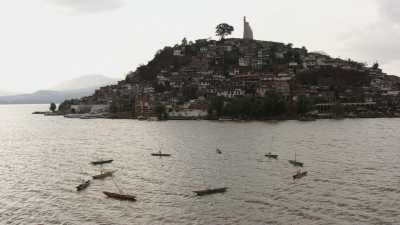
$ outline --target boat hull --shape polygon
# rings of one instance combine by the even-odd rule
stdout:
[[[154,156],[163,157],[170,157],[171,155],[172,154],[167,154],[157,153],[153,153],[150,155]]]
[[[94,161],[90,163],[93,165],[100,165],[110,163],[111,163],[115,160],[103,160],[99,161]]]
[[[103,195],[104,193],[107,197],[120,200],[127,201],[136,201],[136,196],[130,195],[121,194],[115,193],[104,191],[103,190]]]
[[[208,189],[196,191],[192,191],[195,193],[199,196],[210,195],[212,194],[223,193],[227,191],[227,189],[225,186],[224,188]]]
[[[277,159],[278,157],[278,155],[272,155],[268,154],[266,155],[264,156],[266,157],[274,159]]]
[[[76,188],[78,192],[81,191],[85,190],[90,184],[90,180],[88,180],[83,183],[77,186]]]
[[[303,167],[303,163],[301,162],[296,161],[292,160],[289,160],[289,163],[295,166],[299,167]]]
[[[105,179],[105,178],[113,176],[113,174],[117,171],[108,171],[110,172],[105,172],[101,174],[93,176],[93,179]]]
[[[293,175],[293,178],[294,180],[303,178],[303,177],[307,176],[308,172],[303,172]]]

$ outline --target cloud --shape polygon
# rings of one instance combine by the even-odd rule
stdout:
[[[49,3],[65,9],[70,11],[81,12],[92,13],[108,11],[115,10],[122,7],[125,4],[124,0],[45,0]]]
[[[351,31],[341,40],[340,51],[358,60],[366,61],[369,63],[376,61],[383,65],[384,70],[389,73],[393,73],[400,76],[400,47],[399,43],[400,37],[400,0],[375,0],[378,7],[378,16],[376,20],[363,27],[360,27]]]
[[[391,21],[395,23],[400,24],[400,1],[398,0],[378,0],[378,2],[377,2],[380,6],[380,10],[382,15]]]
[[[379,21],[364,28],[354,32],[355,33],[342,43],[349,48],[356,50],[359,55],[363,55],[369,60],[381,60],[385,61],[389,63],[390,61],[400,59],[400,46],[398,43],[400,39],[400,26],[395,24],[384,21]]]

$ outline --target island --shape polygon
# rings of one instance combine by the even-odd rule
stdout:
[[[209,39],[199,39],[191,42],[185,38],[178,44],[160,49],[151,61],[128,73],[125,79],[120,81],[115,85],[109,85],[97,89],[93,95],[77,99],[67,100],[60,104],[58,113],[70,118],[131,118],[157,120],[173,119],[178,120],[203,119],[220,120],[244,120],[295,119],[310,121],[320,118],[351,118],[400,117],[400,77],[384,73],[377,62],[370,66],[350,59],[334,58],[323,52],[309,52],[306,47],[295,47],[291,44],[254,39],[250,23],[244,18],[243,24],[244,28],[243,38],[227,38],[235,28],[223,22],[216,27],[217,40]]]

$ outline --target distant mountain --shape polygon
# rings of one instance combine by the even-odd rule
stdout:
[[[48,91],[44,90],[35,92],[30,94],[26,94],[7,96],[0,96],[0,104],[47,104],[53,102],[60,103],[67,99],[74,99],[79,98],[90,95],[94,93],[94,89],[90,88],[86,89],[67,91]]]
[[[60,84],[53,87],[48,90],[42,90],[29,94],[21,94],[17,95],[1,96],[0,92],[0,104],[47,104],[53,102],[60,103],[68,99],[78,99],[82,97],[92,95],[97,88],[115,83],[117,82],[117,80],[100,75],[86,75],[78,78],[63,82]]]
[[[49,89],[49,90],[60,91],[64,91],[79,90],[91,88],[97,88],[103,86],[109,85],[117,82],[119,80],[100,75],[86,75],[77,78],[66,81],[63,82],[57,85],[50,88]]]
[[[8,92],[9,91],[4,91],[0,90],[0,96],[7,96],[15,94],[16,93]]]

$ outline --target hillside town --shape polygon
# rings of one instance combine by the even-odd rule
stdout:
[[[384,73],[377,62],[371,66],[348,59],[333,58],[322,52],[310,52],[304,47],[298,48],[290,44],[275,42],[256,40],[249,22],[244,17],[243,26],[243,38],[226,38],[234,29],[228,24],[219,24],[216,31],[221,40],[203,39],[188,41],[185,37],[179,44],[159,50],[148,64],[139,66],[136,70],[128,73],[125,80],[120,80],[118,84],[101,87],[92,95],[79,99],[67,100],[60,105],[59,111],[68,116],[83,115],[104,116],[112,118],[165,119],[284,119],[293,118],[300,119],[362,117],[400,117],[400,78]]]

